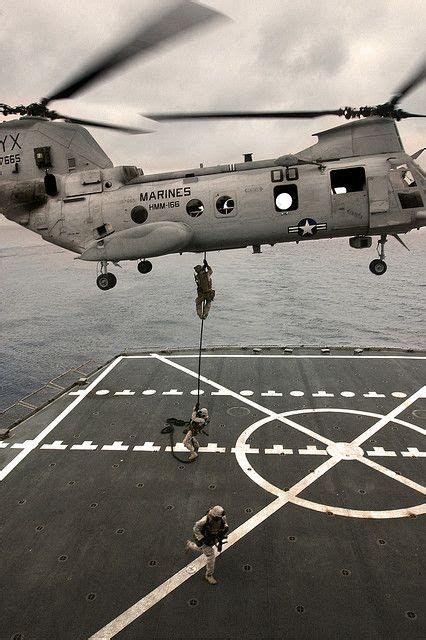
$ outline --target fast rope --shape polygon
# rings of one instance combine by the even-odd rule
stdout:
[[[174,441],[174,432],[175,426],[178,427],[189,426],[190,423],[174,418],[168,418],[164,427],[161,431],[162,434],[169,434],[170,440],[171,452],[174,458],[180,462],[185,464],[194,462],[196,458],[193,458],[192,460],[180,458],[174,451],[175,442]],[[201,359],[203,338],[204,316],[201,320],[200,339],[199,343],[198,364],[198,375],[197,396],[196,411],[198,411],[200,402],[200,386],[201,364]],[[204,315],[204,310],[205,302],[203,302],[202,311],[202,316]],[[201,429],[201,432],[208,436],[208,433]],[[204,252],[204,261],[206,261],[206,252]]]
[[[198,363],[198,378],[197,393],[197,397],[196,410],[200,409],[199,408],[200,400],[200,383],[201,361],[202,346],[203,336],[204,318],[204,314],[205,300],[202,306],[202,314],[200,334],[199,348]],[[206,252],[204,252],[204,261],[206,261]]]

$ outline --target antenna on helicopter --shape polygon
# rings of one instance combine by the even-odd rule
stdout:
[[[426,114],[418,114],[408,113],[396,107],[399,101],[426,79],[426,61],[417,69],[386,103],[373,106],[367,106],[356,108],[347,106],[334,110],[300,111],[234,111],[177,113],[162,113],[140,114],[157,121],[200,119],[246,119],[253,118],[260,119],[264,118],[295,119],[309,119],[327,115],[344,116],[347,120],[364,117],[377,116],[399,120],[412,117],[426,117]]]
[[[70,98],[99,79],[121,66],[136,56],[150,52],[153,48],[187,31],[219,18],[225,19],[224,15],[215,10],[188,0],[184,0],[180,4],[164,12],[161,16],[157,17],[148,24],[144,23],[131,35],[125,38],[112,49],[83,70],[72,79],[55,92],[37,102],[26,105],[10,106],[0,102],[0,113],[6,116],[14,114],[25,116],[41,117],[53,120],[61,119],[76,124],[106,128],[134,134],[149,133],[149,130],[112,124],[77,118],[61,114],[48,108],[50,102]]]

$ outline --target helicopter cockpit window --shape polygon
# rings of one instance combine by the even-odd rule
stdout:
[[[337,170],[330,171],[331,190],[332,194],[343,194],[351,192],[364,191],[366,187],[366,180],[364,168],[360,167],[352,168]]]
[[[187,203],[186,208],[186,210],[188,214],[192,217],[198,217],[202,214],[204,210],[204,206],[202,202],[198,199],[192,199]]]
[[[283,213],[287,211],[294,210],[298,208],[298,195],[297,186],[293,184],[287,184],[274,187],[274,195],[275,207],[276,211]]]

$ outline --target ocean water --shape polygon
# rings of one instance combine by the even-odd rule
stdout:
[[[54,377],[89,359],[104,361],[125,350],[198,346],[200,322],[195,312],[193,267],[202,259],[197,255],[169,256],[154,259],[152,273],[140,276],[135,262],[124,262],[122,268],[111,267],[119,281],[114,289],[103,293],[95,286],[96,264],[74,260],[74,254],[46,243],[33,233],[0,220],[0,364],[1,370],[0,411]],[[249,249],[211,253],[208,258],[212,266],[216,297],[204,329],[204,345],[297,345],[426,348],[425,324],[426,312],[426,233],[425,229],[402,236],[412,251],[408,252],[391,237],[386,246],[388,271],[378,278],[369,272],[368,264],[376,255],[373,247],[369,250],[351,250],[346,239],[312,241],[263,247],[261,255],[253,255]]]

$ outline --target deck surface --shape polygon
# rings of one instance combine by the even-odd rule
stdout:
[[[229,350],[205,352],[202,363],[202,402],[210,411],[209,437],[202,436],[200,457],[192,464],[181,464],[168,452],[169,436],[159,433],[168,417],[187,419],[197,396],[197,355],[190,352],[120,356],[94,375],[87,386],[66,394],[13,430],[11,438],[0,442],[1,606],[0,639],[24,640],[103,638],[132,639],[348,639],[418,639],[426,637],[424,598],[425,555],[424,551],[426,395],[426,353],[333,351],[329,356],[316,349],[285,354],[279,349],[260,352]],[[203,557],[185,554],[184,541],[191,536],[193,523],[216,503],[226,508],[231,534],[216,567],[217,586],[209,586],[204,580]],[[184,438],[179,428],[174,435],[179,442]]]

